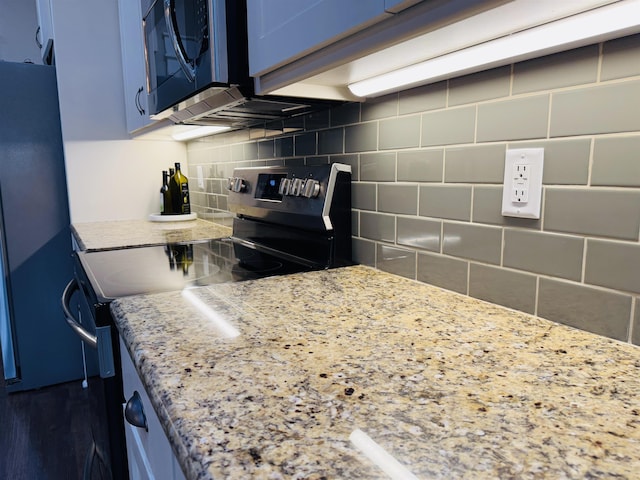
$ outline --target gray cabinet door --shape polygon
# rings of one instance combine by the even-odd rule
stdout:
[[[146,85],[146,71],[144,53],[144,43],[142,25],[142,14],[140,1],[119,0],[118,6],[120,27],[125,108],[127,131],[134,132],[152,123],[149,114]]]
[[[392,15],[385,11],[385,3],[391,0],[249,0],[247,4],[248,28],[249,64],[250,75],[257,76],[273,70],[348,35],[363,29]],[[404,3],[408,0],[396,0],[391,3]]]

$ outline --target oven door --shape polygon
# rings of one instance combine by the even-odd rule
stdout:
[[[119,373],[119,357],[119,350],[114,350],[113,345],[118,343],[118,334],[108,325],[100,325],[100,318],[109,315],[108,305],[96,303],[95,298],[88,286],[88,278],[76,268],[76,277],[70,281],[62,296],[62,306],[67,322],[83,341],[87,354],[98,352],[98,368],[93,369],[97,374],[88,376],[85,385],[89,404],[91,428],[91,442],[86,447],[83,480],[107,480],[128,478],[128,474],[121,405],[123,399],[121,375]],[[77,304],[72,307],[73,298]]]
[[[213,83],[228,83],[226,41],[225,0],[155,0],[143,19],[147,81],[151,114],[157,114],[183,100]]]

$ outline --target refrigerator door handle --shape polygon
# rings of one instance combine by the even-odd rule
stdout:
[[[67,323],[82,340],[93,348],[97,348],[97,337],[86,330],[82,326],[73,315],[69,306],[69,304],[71,297],[79,288],[77,281],[74,277],[67,285],[64,290],[61,300],[63,312]]]

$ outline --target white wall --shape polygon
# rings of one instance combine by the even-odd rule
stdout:
[[[71,217],[72,223],[96,221],[145,218],[159,209],[157,202],[161,179],[161,171],[179,161],[186,167],[186,147],[179,142],[150,140],[131,140],[126,130],[117,0],[51,0],[56,53],[57,75]]]
[[[186,149],[183,143],[169,141],[115,140],[113,141],[71,141],[65,143],[65,155],[67,159],[67,177],[72,223],[113,220],[139,219],[147,218],[149,213],[159,213],[159,193],[162,177],[162,170],[167,170],[177,161],[183,162],[186,155]]]
[[[0,61],[22,62],[27,61],[38,64],[42,64],[41,53],[35,42],[36,31],[38,26],[37,12],[35,0],[0,0]]]

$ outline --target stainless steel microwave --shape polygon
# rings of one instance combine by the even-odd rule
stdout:
[[[150,113],[154,119],[167,118],[176,123],[186,124],[226,126],[232,128],[243,128],[265,122],[283,119],[335,105],[336,101],[268,95],[255,96],[253,79],[249,77],[247,41],[246,2],[242,0],[142,0],[148,97]]]
[[[248,74],[246,36],[246,6],[244,1],[230,0],[154,0],[143,15],[143,24],[150,114],[157,114],[207,88],[216,87],[221,89],[248,83]]]

